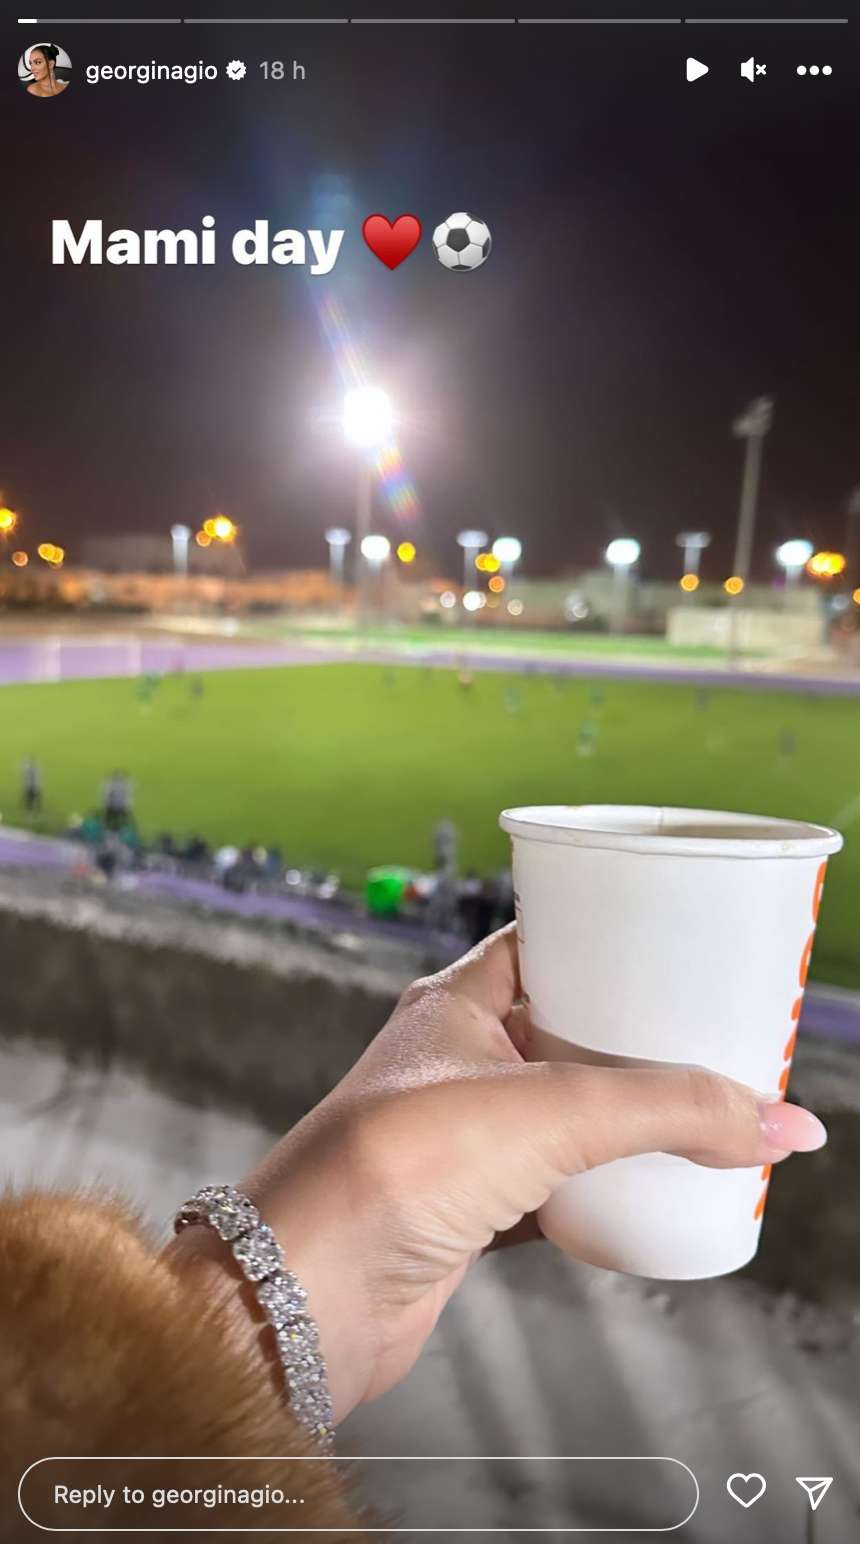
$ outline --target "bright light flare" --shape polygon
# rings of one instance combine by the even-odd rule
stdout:
[[[463,605],[465,610],[471,613],[477,612],[486,605],[486,597],[483,593],[476,591],[467,591],[463,597]]]
[[[415,545],[410,541],[403,541],[398,546],[396,550],[397,557],[401,563],[408,565],[414,562],[417,554]]]
[[[17,567],[22,568],[27,566],[29,562],[29,557],[27,553],[21,549],[12,553],[11,562]]]
[[[787,570],[801,569],[808,563],[814,552],[813,544],[807,540],[801,539],[791,539],[782,543],[776,550],[775,556],[778,564]]]
[[[606,561],[614,568],[628,568],[636,564],[640,556],[641,550],[640,544],[636,539],[628,537],[619,537],[609,543],[605,553]]]
[[[350,543],[352,538],[349,530],[339,527],[334,527],[326,530],[325,535],[326,542],[332,547],[337,547],[344,548]]]
[[[700,582],[698,575],[690,572],[683,575],[679,581],[681,589],[686,593],[693,593],[698,589]]]
[[[360,386],[348,391],[344,399],[342,420],[345,436],[350,443],[361,448],[380,449],[392,435],[394,423],[393,409],[390,400],[385,392],[378,387]]]
[[[211,522],[212,530],[208,531],[209,521],[204,526],[204,530],[218,542],[228,544],[234,541],[238,533],[236,525],[228,516],[218,514]]]
[[[12,510],[7,507],[2,507],[0,510],[0,532],[7,535],[11,533],[15,528],[17,524],[17,516]]]
[[[63,548],[50,543],[43,543],[38,546],[37,551],[39,557],[44,561],[50,565],[56,567],[62,566],[65,556],[65,552]]]
[[[821,551],[813,554],[806,564],[806,571],[813,577],[821,579],[829,579],[837,577],[844,572],[846,565],[846,557],[843,553],[828,551]]]
[[[509,536],[501,536],[494,541],[492,548],[492,555],[503,565],[514,565],[520,560],[522,553],[522,544],[517,538]]]
[[[497,595],[502,593],[506,586],[506,580],[499,574],[495,574],[488,580],[488,588],[492,593]]]
[[[745,587],[745,583],[742,577],[738,576],[731,576],[725,580],[723,587],[724,591],[731,596],[736,596],[740,594]]]
[[[491,574],[497,573],[501,567],[501,559],[492,553],[481,553],[476,556],[474,561],[476,569],[481,572]]]
[[[195,536],[195,541],[198,546],[202,548],[206,548],[210,546],[212,541],[212,537],[204,528],[198,531]]]
[[[391,549],[389,539],[383,535],[370,534],[362,539],[360,550],[363,558],[371,563],[378,564],[384,562],[388,557]]]

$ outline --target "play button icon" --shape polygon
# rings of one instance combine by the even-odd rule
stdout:
[[[700,61],[692,57],[688,57],[686,61],[686,78],[688,82],[694,81],[709,73],[709,67]]]

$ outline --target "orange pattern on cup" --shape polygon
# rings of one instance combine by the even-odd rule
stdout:
[[[805,989],[813,945],[814,939],[814,928],[808,938],[805,945],[801,960],[799,972],[799,983],[802,990]]]
[[[798,974],[800,994],[794,1001],[791,1010],[792,1029],[783,1052],[784,1065],[779,1078],[778,1087],[783,1098],[786,1094],[791,1070],[791,1064],[797,1041],[797,1027],[802,1007],[803,995],[806,985],[826,870],[826,859],[818,866],[812,900],[812,915],[813,927],[805,943],[801,957]],[[755,1206],[753,1217],[756,1222],[763,1217],[771,1172],[771,1165],[766,1165],[762,1168],[761,1175],[764,1184]]]
[[[820,864],[817,873],[812,909],[813,915],[813,920],[817,922],[821,901],[826,869],[826,860]]]

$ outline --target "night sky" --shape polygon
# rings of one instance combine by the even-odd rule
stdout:
[[[525,572],[537,575],[594,566],[611,534],[637,534],[647,575],[677,574],[676,531],[706,527],[716,536],[703,571],[718,578],[730,570],[742,458],[730,422],[753,395],[773,394],[777,417],[766,447],[755,570],[769,575],[773,545],[791,534],[841,546],[848,492],[860,482],[860,200],[858,194],[860,92],[854,25],[846,28],[229,27],[50,27],[72,56],[77,79],[58,101],[27,99],[7,66],[3,143],[16,146],[6,184],[5,258],[13,281],[3,286],[4,404],[0,434],[0,491],[26,521],[26,541],[60,540],[73,559],[87,536],[198,523],[221,507],[240,522],[253,566],[321,566],[326,525],[351,522],[356,458],[339,431],[340,378],[316,311],[329,290],[347,313],[353,340],[398,406],[400,445],[421,506],[406,527],[378,492],[374,524],[431,551],[437,571],[458,572],[454,534],[465,523],[522,536]],[[216,216],[219,254],[216,267],[52,267],[51,218],[99,218],[112,227],[198,227],[204,214]],[[259,217],[276,228],[347,225],[342,256],[330,277],[309,279],[302,269],[236,266],[229,252],[233,231]],[[249,65],[244,82],[85,85],[85,63],[227,61],[236,56]],[[429,240],[434,224],[461,207],[489,223],[495,244],[489,262],[474,275],[450,276],[436,263]],[[363,247],[360,221],[374,211],[417,213],[426,228],[422,246],[390,274]],[[306,65],[305,83],[263,82],[258,61],[278,57]],[[5,28],[7,59],[46,29]],[[682,71],[688,52],[711,64],[709,77],[689,85]],[[798,62],[833,63],[831,79],[797,79]],[[752,87],[737,70],[750,53],[769,64]]]

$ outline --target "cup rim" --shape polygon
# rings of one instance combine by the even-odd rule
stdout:
[[[829,856],[842,849],[843,836],[832,828],[808,822],[735,812],[666,806],[606,805],[545,805],[516,807],[503,810],[498,818],[501,828],[520,841],[619,851],[648,855],[747,858],[808,858]],[[689,833],[690,825],[713,826],[713,834]],[[738,827],[749,826],[750,836],[738,835]],[[732,835],[720,835],[720,829],[731,830]]]

